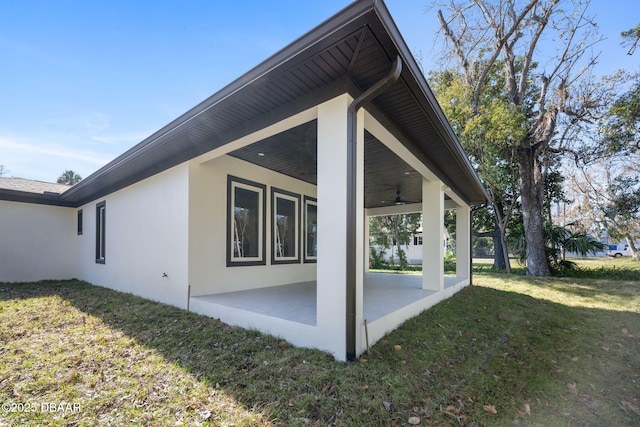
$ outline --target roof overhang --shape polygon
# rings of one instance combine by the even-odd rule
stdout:
[[[0,200],[27,203],[39,204],[55,206],[70,207],[74,207],[77,205],[73,202],[62,200],[59,193],[49,192],[39,193],[27,191],[22,191],[3,188],[0,188]]]
[[[437,102],[416,62],[382,1],[361,0],[353,3],[239,78],[179,117],[61,195],[59,203],[78,206],[96,199],[208,152],[341,94],[348,93],[356,97],[388,73],[394,57],[399,56],[405,65],[398,81],[367,106],[367,110],[381,123],[446,185],[468,204],[484,203],[487,198],[486,192]]]

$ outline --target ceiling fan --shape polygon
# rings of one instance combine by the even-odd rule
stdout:
[[[419,203],[421,202],[402,199],[400,195],[401,191],[399,190],[397,190],[396,194],[398,195],[397,196],[394,201],[394,204],[397,205],[411,204],[415,203]]]

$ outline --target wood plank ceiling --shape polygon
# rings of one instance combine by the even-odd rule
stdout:
[[[231,156],[312,184],[317,185],[317,121],[313,120],[230,153]],[[419,173],[409,166],[370,133],[365,131],[365,207],[369,208],[394,205],[398,190],[403,201],[421,202],[421,189],[422,179]]]

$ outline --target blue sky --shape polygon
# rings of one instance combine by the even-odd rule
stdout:
[[[181,114],[197,104],[350,3],[346,0],[299,1],[197,0],[171,1],[87,0],[0,0],[0,164],[9,169],[7,175],[54,182],[64,169],[72,169],[85,177]],[[619,68],[634,71],[640,68],[640,51],[630,57],[620,45],[619,33],[640,23],[640,3],[636,0],[592,0],[591,12],[595,14],[602,34],[608,38],[600,47],[603,51],[595,73],[609,74]],[[427,12],[428,0],[387,0],[387,5],[408,45],[427,71],[437,66],[438,50],[433,48],[438,27],[435,12]]]

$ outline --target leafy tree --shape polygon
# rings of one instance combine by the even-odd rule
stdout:
[[[400,257],[402,245],[408,245],[420,226],[421,220],[421,214],[418,213],[414,214],[405,214],[381,216],[375,216],[370,218],[370,235],[372,239],[372,243],[379,248],[389,249],[395,247],[395,252]]]
[[[479,235],[494,238],[494,268],[510,271],[506,234],[513,210],[517,204],[518,192],[518,169],[513,156],[513,138],[524,138],[523,124],[526,118],[518,112],[508,107],[508,99],[501,83],[503,79],[502,68],[496,65],[492,69],[488,79],[492,82],[485,87],[480,96],[476,114],[472,102],[472,95],[463,74],[454,70],[448,70],[432,73],[431,80],[440,103],[465,149],[476,167],[490,198],[486,214],[476,215],[478,219],[482,218],[481,225],[474,220],[475,230],[483,230]]]
[[[0,165],[0,177],[3,176],[8,173],[8,169],[4,165]]]
[[[609,235],[619,240],[626,239],[628,245],[633,257],[640,259],[640,253],[635,244],[640,237],[640,177],[636,176],[617,176],[609,186],[608,191],[610,195],[610,201],[604,208],[603,221],[609,233]]]
[[[78,174],[76,173],[72,170],[65,170],[59,177],[57,180],[58,185],[59,184],[74,185],[82,180],[82,177]]]
[[[597,141],[600,148],[610,155],[631,155],[640,151],[640,73],[630,78],[634,81],[630,89],[615,100],[601,122],[601,131],[602,139]]]
[[[451,2],[446,5],[447,17],[442,10],[436,11],[449,48],[447,54],[456,58],[469,97],[472,120],[479,123],[478,129],[487,134],[495,132],[494,140],[503,139],[502,161],[497,168],[506,179],[517,179],[525,240],[527,275],[545,276],[551,273],[545,245],[545,174],[558,155],[569,153],[573,156],[577,152],[572,144],[579,141],[581,125],[590,122],[602,111],[608,98],[605,93],[612,88],[593,80],[588,73],[596,59],[587,56],[599,39],[596,26],[586,13],[588,3],[575,3],[575,10],[557,0],[528,0],[524,2],[513,0],[478,0],[468,3]],[[549,58],[541,56],[538,46],[545,39],[552,39],[557,53]],[[499,194],[492,199],[496,214],[503,210],[499,205]],[[515,206],[515,201],[509,200],[502,206]],[[517,175],[513,173],[513,165],[517,166]],[[487,97],[495,96],[492,103]],[[494,67],[501,67],[500,74]],[[503,221],[503,228],[509,222]]]

